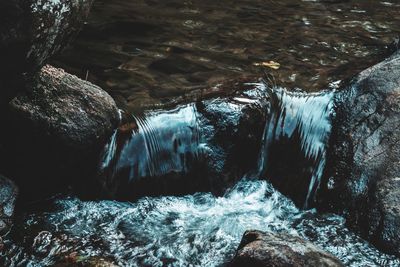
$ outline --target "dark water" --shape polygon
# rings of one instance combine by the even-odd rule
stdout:
[[[73,46],[56,60],[56,64],[84,78],[88,75],[88,79],[108,90],[122,108],[133,110],[153,104],[158,104],[188,91],[215,86],[230,80],[258,78],[266,73],[271,75],[271,80],[280,86],[289,88],[298,87],[308,91],[316,91],[327,88],[330,83],[347,78],[381,59],[386,46],[400,31],[400,2],[396,0],[302,0],[252,0],[222,1],[198,0],[186,1],[170,0],[166,1],[144,0],[97,0],[95,4],[88,23]],[[276,71],[259,63],[273,61],[281,65]]]

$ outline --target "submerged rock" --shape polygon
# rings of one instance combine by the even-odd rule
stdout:
[[[0,251],[1,249],[1,235],[5,234],[10,228],[12,224],[12,218],[14,214],[14,209],[18,193],[18,189],[14,183],[10,180],[5,177],[0,175]]]
[[[81,183],[89,179],[90,173],[95,172],[96,162],[104,144],[118,124],[119,120],[119,112],[113,99],[102,89],[88,82],[82,80],[61,70],[47,65],[41,71],[35,82],[32,91],[21,94],[10,102],[8,118],[9,131],[5,135],[7,156],[3,159],[5,166],[23,185],[28,185],[26,194],[36,194],[29,186],[33,185],[37,188],[42,186],[41,191],[50,190],[55,183],[61,186],[82,177]]]
[[[291,266],[299,267],[304,266],[311,267],[313,266],[318,267],[323,266],[328,267],[334,267],[343,266],[339,259],[315,246],[315,245],[298,237],[285,234],[281,234],[269,232],[253,231],[246,231],[243,237],[236,254],[229,266],[234,267],[243,267],[247,266],[258,267],[268,267],[272,266],[276,267]]]
[[[338,94],[335,101],[337,115],[333,127],[333,132],[331,136],[327,170],[324,185],[319,195],[320,207],[324,209],[332,209],[346,214],[348,224],[354,228],[359,230],[363,236],[367,238],[380,248],[400,256],[400,210],[398,206],[400,198],[400,162],[400,53],[399,51],[386,60],[360,73],[352,82],[349,89]]]

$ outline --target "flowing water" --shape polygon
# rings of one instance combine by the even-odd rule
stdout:
[[[113,173],[117,173],[123,170],[128,171],[128,178],[129,182],[146,177],[152,177],[165,175],[169,172],[187,172],[191,161],[196,160],[200,153],[200,139],[195,105],[191,104],[186,106],[182,106],[170,111],[153,111],[147,112],[145,116],[138,116],[134,117],[135,122],[137,129],[132,132],[125,144],[122,144],[121,150],[117,156],[117,131],[112,135],[111,142],[107,145],[101,169],[113,167]],[[114,160],[116,166],[110,166]]]
[[[132,110],[163,102],[192,90],[212,87],[230,80],[249,79],[267,74],[274,77],[275,83],[286,88],[298,87],[308,91],[316,91],[327,88],[330,83],[348,78],[381,59],[387,45],[400,34],[400,4],[398,0],[221,0],[193,0],[189,1],[175,0],[162,1],[146,0],[96,0],[88,22],[72,47],[53,63],[108,90],[122,108]],[[271,60],[281,65],[268,64]]]
[[[134,203],[108,201],[92,202],[83,202],[73,197],[56,201],[55,206],[51,212],[30,216],[18,234],[22,236],[34,235],[34,240],[22,240],[22,245],[6,244],[9,257],[0,259],[7,266],[44,266],[52,264],[61,257],[76,252],[80,255],[110,257],[121,266],[222,266],[232,258],[245,230],[250,229],[284,232],[304,237],[311,240],[321,247],[337,256],[348,266],[398,266],[400,261],[394,257],[383,254],[345,228],[343,218],[333,215],[318,216],[312,211],[303,212],[298,210],[293,203],[275,190],[266,181],[243,180],[222,197],[216,197],[210,194],[202,193],[180,197],[170,197],[144,198]]]
[[[306,208],[318,189],[325,165],[326,157],[326,149],[329,136],[331,129],[331,118],[333,114],[333,97],[335,92],[331,91],[308,94],[301,92],[289,92],[283,89],[270,90],[271,108],[269,121],[266,125],[260,157],[259,170],[261,176],[266,176],[279,182],[283,186],[277,186],[282,192],[286,191],[283,187],[292,186],[291,181],[304,179],[302,176],[305,175],[305,179],[310,181],[305,198],[301,200]],[[296,152],[295,146],[299,146],[300,154],[300,158],[295,157],[291,160],[289,154]],[[282,171],[278,169],[283,165]],[[295,165],[300,163],[299,168]],[[287,170],[290,165],[290,172]],[[289,173],[293,173],[292,177]]]
[[[219,197],[210,193],[202,192],[180,196],[143,197],[133,202],[103,201],[83,201],[73,197],[58,197],[44,208],[21,215],[15,229],[6,237],[4,248],[0,254],[0,264],[7,266],[49,266],[66,258],[84,258],[97,256],[109,259],[121,266],[223,266],[231,260],[245,230],[254,229],[265,231],[284,232],[300,236],[313,242],[342,260],[346,266],[399,266],[400,260],[395,257],[382,253],[347,229],[343,217],[331,214],[319,215],[313,210],[301,210],[290,200],[279,192],[268,182],[249,174]],[[192,154],[193,159],[206,146],[198,119],[201,115],[194,105],[185,105],[169,111],[155,111],[146,113],[135,119],[137,123],[126,139],[115,134],[106,148],[101,168],[110,168],[116,172],[127,167],[126,178],[131,182],[140,179],[152,180],[152,175],[159,176],[169,171],[188,174],[187,161],[178,154]],[[268,147],[284,135],[293,136],[296,128],[301,138],[299,145],[305,158],[324,153],[326,136],[330,132],[328,116],[330,112],[332,92],[308,95],[301,93],[292,93],[277,89],[269,95],[276,98],[276,107],[267,123],[259,166],[274,154],[268,154]],[[308,173],[306,191],[313,188],[319,177]],[[237,97],[240,102],[251,103],[256,92],[252,91],[246,94],[250,97]],[[317,156],[313,166],[317,170],[323,162]],[[265,93],[265,85],[253,85]],[[141,165],[143,171],[138,172],[135,165]],[[134,153],[143,153],[139,159]],[[190,175],[184,175],[184,179],[191,179]],[[272,139],[270,132],[276,133]],[[236,109],[234,104],[226,103]],[[230,115],[232,110],[225,109]]]
[[[333,214],[318,215],[314,210],[301,210],[296,207],[312,203],[325,163],[326,143],[330,130],[331,103],[333,92],[316,93],[311,95],[278,89],[269,93],[272,103],[270,116],[266,124],[257,175],[248,175],[222,195],[218,196],[205,192],[182,195],[183,191],[167,196],[155,196],[162,186],[186,188],[190,185],[202,192],[193,178],[206,180],[196,165],[212,147],[204,144],[204,132],[208,130],[200,123],[196,106],[188,104],[169,111],[147,111],[132,118],[130,131],[116,131],[107,147],[100,167],[105,187],[114,193],[134,194],[138,190],[148,195],[132,202],[104,201],[83,201],[73,196],[61,196],[19,214],[14,229],[4,238],[4,247],[0,251],[0,266],[50,266],[66,257],[88,257],[99,256],[110,259],[121,266],[223,266],[232,258],[244,231],[250,229],[290,233],[304,237],[340,258],[346,266],[400,266],[399,259],[382,253],[347,229],[343,218]],[[380,60],[386,51],[386,45],[400,33],[400,3],[396,0],[247,0],[227,1],[195,0],[191,1],[115,0],[96,0],[87,24],[74,44],[52,63],[107,89],[121,108],[130,112],[165,103],[171,99],[196,90],[232,87],[227,81],[254,81],[266,74],[272,84],[288,88],[302,88],[310,92],[337,86],[339,82]],[[234,125],[239,103],[258,102],[258,98],[238,97],[235,104],[225,103]],[[300,189],[292,201],[280,193],[268,182],[259,178],[277,179],[284,183],[274,183],[283,194],[288,187]],[[173,180],[162,180],[169,173],[178,174]],[[158,176],[153,184],[144,185],[139,181],[150,181]]]

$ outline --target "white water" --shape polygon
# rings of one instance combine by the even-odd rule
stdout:
[[[281,88],[277,88],[269,91],[271,100],[271,109],[269,119],[265,129],[259,164],[259,173],[264,176],[266,168],[268,168],[268,158],[275,156],[270,154],[270,145],[283,137],[291,139],[296,134],[300,134],[301,149],[304,154],[304,158],[311,159],[316,162],[311,176],[307,195],[305,199],[304,206],[306,208],[311,198],[319,188],[321,178],[326,162],[326,148],[331,129],[331,118],[332,112],[334,91],[310,94],[310,93],[289,92]]]
[[[123,170],[128,170],[128,177],[129,181],[147,177],[152,177],[161,176],[171,172],[184,173],[188,171],[190,161],[196,159],[199,155],[201,151],[201,147],[200,136],[198,131],[197,112],[195,107],[192,103],[191,105],[182,106],[170,111],[154,111],[146,113],[145,116],[136,116],[135,119],[138,127],[138,131],[133,131],[130,137],[122,147],[118,156],[117,153],[117,131],[115,132],[106,148],[101,167],[103,169],[111,167],[114,175]],[[115,166],[111,166],[113,162],[115,158]]]
[[[125,203],[113,201],[85,202],[73,198],[56,201],[57,209],[44,215],[32,215],[26,222],[26,231],[30,233],[37,231],[52,231],[51,235],[44,239],[37,238],[33,246],[26,250],[15,245],[6,248],[11,256],[5,266],[14,266],[9,262],[29,264],[33,266],[41,266],[52,265],[56,256],[77,252],[82,255],[112,257],[121,266],[221,266],[232,258],[245,230],[252,229],[267,231],[281,231],[307,238],[338,257],[348,266],[399,266],[399,260],[381,253],[346,229],[342,218],[332,215],[319,217],[311,211],[301,213],[292,202],[273,189],[266,181],[243,180],[222,197],[215,197],[210,194],[202,193],[180,197],[144,198],[134,203]]]

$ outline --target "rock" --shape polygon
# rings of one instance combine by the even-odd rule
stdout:
[[[111,260],[99,257],[80,257],[76,254],[72,254],[68,257],[67,257],[63,260],[53,265],[55,267],[66,267],[70,266],[85,267],[119,267]]]
[[[378,181],[375,193],[373,197],[376,201],[372,207],[370,218],[371,222],[370,231],[371,235],[370,237],[376,245],[386,251],[391,252],[397,255],[400,255],[400,240],[399,236],[400,228],[400,177],[393,177],[395,178]]]
[[[9,86],[12,82],[21,80],[21,77],[29,78],[43,66],[48,58],[55,54],[68,44],[71,39],[75,36],[86,18],[89,12],[93,0],[59,0],[55,1],[49,0],[5,0],[0,2],[0,57],[2,61],[0,65],[0,71],[2,75],[0,82],[4,91],[4,85]],[[7,95],[12,94],[8,90]],[[21,82],[15,85],[20,86]],[[7,87],[7,89],[17,89]]]
[[[40,192],[53,189],[51,185],[56,184],[65,188],[65,183],[82,178],[79,183],[89,180],[96,168],[99,155],[104,144],[119,123],[119,112],[113,99],[102,89],[88,82],[82,80],[61,70],[47,65],[41,71],[35,82],[32,92],[26,92],[13,99],[10,103],[8,118],[9,129],[4,137],[7,154],[3,160],[7,162],[4,168],[8,168],[9,172],[15,174],[15,179],[21,182],[21,190],[26,189],[26,194],[36,194],[30,186],[42,188]]]
[[[0,245],[1,243],[1,235],[7,233],[10,228],[12,224],[12,220],[14,213],[14,209],[18,193],[18,189],[14,183],[10,180],[5,177],[0,175]]]
[[[236,254],[229,266],[234,267],[243,267],[247,266],[258,267],[278,267],[289,266],[298,267],[303,266],[312,267],[312,266],[319,267],[321,266],[330,267],[344,266],[339,260],[332,255],[320,249],[311,243],[298,237],[285,234],[280,234],[268,232],[253,231],[246,231],[243,237]]]
[[[345,91],[339,93],[336,98],[336,117],[334,121],[329,150],[327,168],[319,195],[319,206],[321,210],[331,210],[345,213],[348,225],[357,230],[377,246],[387,252],[400,256],[400,228],[398,222],[400,215],[398,204],[400,197],[399,183],[400,167],[400,53],[396,52],[391,57],[359,74]]]

